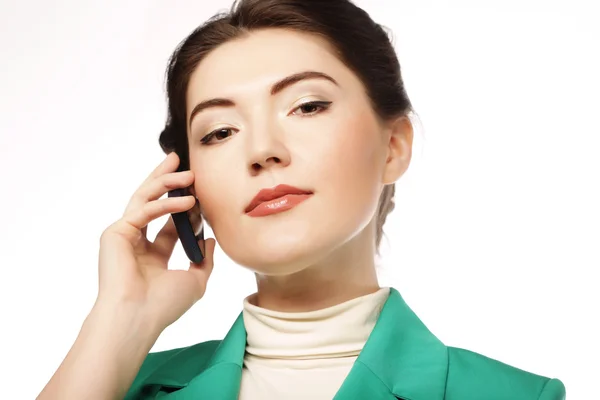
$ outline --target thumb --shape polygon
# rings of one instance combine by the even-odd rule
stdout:
[[[204,287],[212,272],[214,264],[213,262],[214,252],[216,245],[216,240],[213,238],[209,238],[204,240],[200,240],[199,243],[200,247],[204,249],[204,258],[201,263],[197,263],[190,262],[190,267],[189,265],[188,271],[195,275],[201,285]]]

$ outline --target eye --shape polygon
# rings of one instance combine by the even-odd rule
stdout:
[[[332,102],[328,101],[311,101],[302,104],[295,108],[291,114],[295,115],[299,115],[303,117],[309,117],[315,115],[328,109]],[[218,141],[222,141],[226,139],[233,134],[234,129],[230,128],[220,128],[209,133],[200,139],[200,142],[204,145],[210,145],[214,138]],[[296,110],[302,110],[301,114],[296,114]]]
[[[208,134],[199,141],[203,144],[208,144],[216,137],[217,141],[221,141],[227,138],[233,134],[233,129],[231,128],[220,128],[218,129],[213,131]]]
[[[312,116],[328,109],[332,102],[328,101],[312,101],[308,102],[302,104],[296,108],[295,107],[294,111],[290,114],[297,115],[295,111],[300,110],[304,112],[299,115],[303,117]]]

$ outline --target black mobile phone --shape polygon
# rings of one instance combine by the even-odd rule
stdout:
[[[203,252],[198,243],[199,240],[204,240],[204,225],[200,216],[199,226],[195,228],[193,224],[188,211],[183,212],[171,213],[177,232],[179,238],[183,248],[187,256],[190,261],[197,264],[201,262],[204,258]],[[189,191],[186,187],[182,189],[175,189],[168,192],[168,197],[180,197],[190,195]],[[183,171],[181,165],[177,168],[177,172]]]

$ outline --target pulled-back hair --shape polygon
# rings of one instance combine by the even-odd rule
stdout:
[[[402,80],[399,61],[387,32],[382,26],[374,22],[366,12],[348,0],[236,0],[229,12],[217,14],[196,29],[178,45],[170,59],[166,74],[166,86],[168,102],[168,115],[166,125],[159,138],[160,145],[165,153],[178,152],[183,168],[189,168],[189,152],[186,127],[186,94],[191,75],[201,61],[214,49],[228,41],[248,35],[253,30],[278,28],[313,34],[325,39],[335,49],[337,58],[355,73],[364,86],[374,112],[381,121],[389,121],[395,118],[406,116],[413,111]],[[394,208],[395,184],[385,185],[379,200],[376,228],[376,246],[378,250],[383,233],[383,226],[387,216]]]

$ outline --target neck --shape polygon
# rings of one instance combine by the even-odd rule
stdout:
[[[373,293],[380,289],[375,268],[374,258],[375,246],[370,223],[363,231],[318,262],[290,275],[280,276],[268,276],[256,274],[257,286],[257,293],[252,299],[253,304],[259,307],[276,311],[291,312],[301,312],[318,310],[336,305],[358,297]]]

